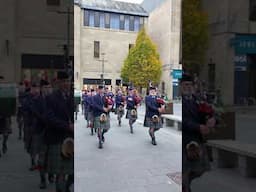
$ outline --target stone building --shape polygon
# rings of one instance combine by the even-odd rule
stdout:
[[[161,79],[160,88],[162,92],[167,94],[169,98],[172,98],[172,79],[171,75],[172,69],[176,68],[180,69],[179,61],[180,29],[180,0],[167,0],[161,1],[148,7],[142,8],[147,4],[147,0],[141,4],[134,4],[125,2],[121,2],[109,0],[77,0],[75,3],[75,21],[74,25],[75,31],[75,82],[76,88],[91,87],[101,83],[103,73],[105,84],[113,88],[117,86],[121,85],[122,81],[120,75],[122,65],[129,51],[129,48],[134,45],[139,29],[144,25],[155,44],[157,45],[163,65],[163,74]]]
[[[202,0],[204,10],[208,13],[210,34],[210,42],[207,54],[207,59],[203,69],[203,77],[207,82],[209,90],[213,90],[220,89],[223,101],[226,105],[254,103],[256,96],[256,0],[228,0],[222,1],[218,0],[214,1],[206,0]]]
[[[5,77],[6,81],[13,82],[18,82],[25,79],[32,81],[38,80],[42,75],[47,76],[49,79],[53,77],[56,70],[64,68],[65,58],[64,54],[68,36],[67,31],[68,26],[67,17],[68,7],[70,7],[70,11],[69,40],[70,44],[69,49],[70,60],[73,60],[73,35],[73,23],[74,19],[73,14],[73,2],[66,0],[47,0],[43,1],[39,0],[28,0],[26,1],[10,0],[1,2],[0,10],[0,18],[2,19],[0,23],[0,75]]]

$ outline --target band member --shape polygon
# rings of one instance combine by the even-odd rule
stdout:
[[[94,122],[93,107],[93,96],[97,95],[96,94],[95,90],[93,89],[91,89],[89,94],[88,95],[86,101],[87,106],[88,104],[87,109],[87,120],[88,128],[92,129],[91,130],[91,135],[92,135],[97,132],[97,130],[94,126]]]
[[[88,116],[89,104],[88,99],[90,95],[91,97],[91,91],[89,90],[88,89],[87,93],[82,96],[82,103],[84,104],[82,104],[84,107],[83,106],[84,110],[84,117],[87,122],[87,129],[89,126],[89,121]]]
[[[104,97],[104,91],[103,86],[100,85],[98,88],[98,92],[95,96],[94,95],[92,100],[93,108],[94,122],[94,126],[97,130],[98,131],[99,147],[100,149],[103,148],[103,142],[105,142],[105,138],[104,135],[110,128],[110,122],[109,113],[112,108],[112,104],[113,105],[110,101],[105,95]]]
[[[63,146],[66,146],[66,140],[72,141],[74,137],[74,97],[68,74],[60,70],[57,74],[56,90],[52,94],[48,96],[46,101],[47,107],[47,111],[46,115],[47,119],[46,136],[46,143],[48,148],[47,161],[47,169],[48,173],[56,175],[56,191],[68,191],[73,182],[74,172],[74,163],[73,152],[66,153],[63,150]]]
[[[117,117],[119,127],[120,125],[121,127],[121,120],[124,114],[124,113],[125,97],[123,96],[122,91],[123,90],[119,89],[117,94],[115,98],[115,106]]]
[[[145,99],[146,103],[146,110],[144,126],[147,127],[149,127],[149,134],[151,138],[152,142],[153,145],[157,145],[155,137],[155,132],[159,130],[159,129],[163,127],[163,121],[161,117],[161,113],[163,112],[165,108],[164,105],[164,101],[156,95],[156,88],[154,87],[150,87],[149,94]]]
[[[18,125],[19,132],[18,135],[19,133],[18,139],[20,140],[22,139],[22,135],[24,127],[23,109],[23,107],[25,96],[25,86],[22,81],[21,83],[20,81],[19,86],[18,104],[17,115],[16,121]]]
[[[87,95],[87,90],[82,90],[82,96],[81,100],[83,100],[81,102],[82,114],[84,114],[84,104],[85,98]]]
[[[135,99],[134,93],[132,88],[129,88],[129,92],[127,97],[126,98],[126,105],[127,103],[126,107],[127,111],[126,115],[126,119],[129,119],[130,132],[133,133],[133,125],[136,121],[137,117],[137,107],[138,103],[136,101],[136,97]]]
[[[189,192],[191,191],[190,187],[192,180],[200,176],[206,171],[210,168],[206,150],[204,142],[204,137],[210,133],[210,129],[215,126],[215,118],[209,118],[206,122],[202,123],[201,118],[199,111],[199,107],[197,99],[194,95],[194,88],[193,79],[190,75],[184,74],[183,75],[180,81],[182,97],[182,149],[182,184],[183,192]]]
[[[4,136],[3,137],[2,146],[2,151],[4,154],[7,152],[8,146],[7,148],[7,143],[9,135],[10,134],[12,133],[11,122],[11,115],[6,113],[6,111],[0,111],[0,135]],[[0,83],[4,81],[4,77],[2,76],[0,76]],[[0,158],[1,156],[1,150],[0,152]]]

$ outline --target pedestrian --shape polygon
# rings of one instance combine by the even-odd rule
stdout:
[[[194,94],[195,93],[194,86],[193,78],[187,74],[183,74],[182,79],[181,77],[180,82],[182,97],[182,157],[182,186],[183,192],[191,192],[190,186],[192,181],[196,178],[201,176],[204,172],[210,169],[210,167],[206,149],[205,145],[205,141],[204,137],[210,133],[210,129],[215,126],[215,118],[210,118],[205,122],[201,122],[201,116],[199,112],[199,105],[196,98]]]
[[[94,121],[93,106],[93,96],[97,95],[96,94],[96,91],[93,89],[91,89],[89,94],[86,100],[87,108],[87,119],[88,129],[89,127],[91,131],[91,135],[92,135],[97,132],[97,130],[94,125]]]
[[[121,120],[124,114],[125,97],[123,94],[121,89],[119,89],[116,96],[115,97],[115,108],[117,116],[118,124],[120,127],[121,125]]]
[[[1,110],[0,113],[0,136],[1,134],[3,139],[2,144],[2,151],[4,155],[7,152],[8,148],[7,144],[9,135],[12,133],[11,122],[11,116],[14,115],[10,109],[10,111],[6,110],[12,108],[15,112],[16,114],[16,103],[15,106],[6,106],[9,103],[11,103],[11,98],[7,98],[5,99],[5,100],[2,100],[2,102],[6,101],[6,100],[7,99],[9,100],[9,102],[5,103],[1,103],[2,107],[3,106],[5,105],[5,110]],[[0,76],[0,84],[4,83],[4,77],[2,76]],[[15,100],[16,100],[16,96],[13,96]],[[0,158],[2,154],[0,150]]]
[[[164,100],[157,96],[156,89],[155,87],[150,87],[149,91],[149,95],[145,97],[146,109],[144,125],[145,127],[149,127],[149,134],[151,138],[152,142],[153,145],[157,145],[155,137],[155,132],[159,130],[159,129],[163,127],[163,120],[161,116],[161,113],[163,113],[165,109]]]
[[[137,114],[137,110],[138,104],[135,97],[134,93],[133,88],[129,88],[128,95],[126,98],[126,107],[127,111],[126,115],[126,119],[129,119],[130,134],[131,132],[133,135],[133,125],[136,121],[138,116]]]
[[[59,71],[57,74],[57,79],[56,90],[52,92],[52,94],[48,96],[46,101],[47,107],[47,116],[46,139],[46,143],[48,148],[47,161],[47,172],[56,175],[56,192],[68,191],[73,182],[74,176],[74,162],[73,151],[67,150],[70,152],[66,153],[64,149],[68,146],[68,148],[73,149],[72,143],[74,136],[74,98],[73,91],[69,77],[67,73],[63,71]],[[65,144],[70,143],[67,145]]]
[[[105,138],[104,135],[110,128],[110,114],[109,116],[110,111],[112,108],[113,104],[109,98],[104,95],[104,88],[101,84],[98,88],[98,93],[94,96],[93,97],[92,101],[94,121],[94,126],[97,130],[98,131],[99,147],[100,149],[103,148],[103,142],[105,142]]]

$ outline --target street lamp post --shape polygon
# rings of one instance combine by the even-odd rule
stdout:
[[[103,57],[105,57],[105,53],[101,53],[102,57],[102,59],[98,60],[102,62],[102,68],[101,81],[103,86],[105,86],[104,75],[104,69],[105,65],[104,67],[105,63],[106,62],[108,61],[104,59],[106,58]]]

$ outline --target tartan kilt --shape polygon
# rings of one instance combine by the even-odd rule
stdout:
[[[184,174],[187,173],[193,172],[195,174],[199,177],[200,176],[205,172],[210,170],[211,169],[207,151],[205,144],[200,143],[200,148],[202,152],[202,154],[199,160],[191,161],[187,159],[187,155],[186,148],[182,149],[182,167]]]
[[[74,158],[67,159],[63,159],[61,155],[61,150],[62,144],[53,144],[55,145],[50,145],[48,146],[47,159],[47,172],[51,174],[61,174],[59,173],[68,174],[74,174]]]
[[[87,108],[84,109],[84,114],[85,120],[88,120],[88,114],[89,112]]]
[[[47,146],[46,144],[42,144],[40,148],[39,154],[38,157],[38,165],[43,168],[44,171],[46,169],[47,161],[46,163],[47,157]]]
[[[124,114],[124,108],[123,110],[119,110],[119,108],[115,108],[117,109],[115,110],[117,115],[120,115],[121,118]]]
[[[138,113],[135,117],[131,115],[131,109],[128,109],[126,115],[126,119],[133,120],[131,121],[136,121],[138,115]],[[137,110],[136,109],[136,111],[137,111]]]
[[[35,155],[39,154],[42,149],[41,149],[43,145],[44,141],[43,135],[33,134],[30,139],[31,139],[29,144],[28,146],[28,150],[29,154],[34,155]]]
[[[156,129],[163,128],[163,120],[160,116],[160,121],[156,123],[153,122],[152,119],[153,118],[145,117],[144,123],[144,127],[155,128]]]
[[[109,130],[110,128],[110,117],[111,116],[107,115],[107,122],[103,123],[100,122],[100,116],[94,118],[94,128],[98,128],[106,130]]]
[[[9,118],[3,117],[5,118],[0,118],[0,134],[10,134],[12,133],[11,122],[11,118],[7,117]]]

